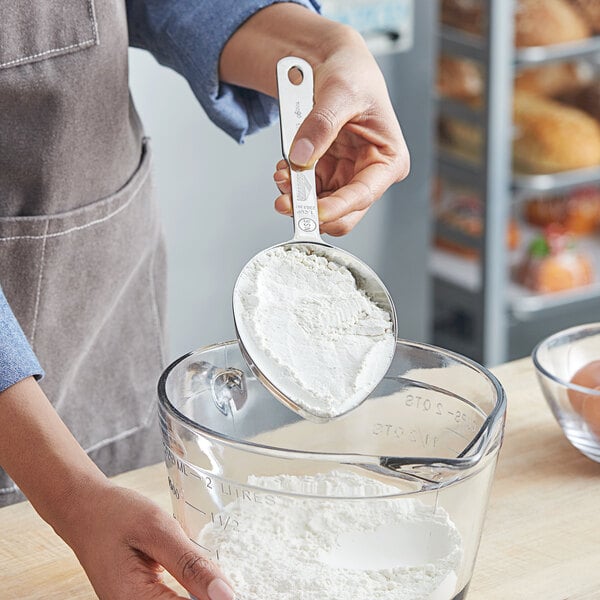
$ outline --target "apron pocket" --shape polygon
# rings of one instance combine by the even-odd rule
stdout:
[[[158,378],[165,365],[163,342],[165,271],[164,245],[150,179],[150,152],[146,142],[138,169],[123,188],[113,195],[72,211],[48,217],[21,217],[0,219],[0,284],[46,372],[41,384],[63,420],[86,450],[97,449],[133,434],[151,424],[156,408],[155,390]]]
[[[56,56],[77,51],[98,44],[98,33],[94,5],[94,0],[58,0],[54,2],[41,2],[37,0],[0,0],[0,69],[35,62]]]

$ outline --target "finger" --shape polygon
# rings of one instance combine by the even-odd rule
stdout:
[[[289,194],[285,194],[278,197],[275,201],[275,210],[281,214],[288,216],[292,216],[293,212],[292,203]]]
[[[315,96],[315,103],[313,109],[307,116],[298,131],[292,144],[289,156],[291,162],[295,165],[302,168],[310,167],[322,156],[333,143],[341,129],[356,114],[356,108],[352,108],[352,94],[347,91],[345,82],[341,80],[336,82],[332,81],[330,85],[323,86]]]
[[[325,233],[337,237],[345,235],[351,231],[366,213],[368,209],[360,211],[356,211],[345,216],[337,220],[328,223],[322,224],[320,228],[322,233]]]
[[[385,164],[379,163],[368,166],[360,172],[347,184],[328,196],[321,198],[319,202],[319,216],[321,223],[326,223],[339,220],[345,216],[358,211],[363,211],[369,208],[385,191],[391,185],[395,182],[395,173]]]
[[[183,586],[199,600],[234,600],[235,596],[225,577],[215,565],[205,556],[201,552],[199,547],[189,540],[176,521],[167,517],[168,521],[164,521],[159,526],[161,530],[151,548],[139,548],[144,552],[166,568],[169,573]]]
[[[281,159],[276,165],[276,170],[278,171],[283,170],[288,171],[289,169],[289,167],[287,162],[285,159]]]
[[[291,194],[291,184],[289,171],[285,171],[276,171],[273,176],[275,183],[282,194]]]

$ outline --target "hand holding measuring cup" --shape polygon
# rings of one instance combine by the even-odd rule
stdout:
[[[408,174],[410,166],[409,154],[381,72],[360,36],[355,34],[358,39],[351,44],[339,43],[340,50],[315,67],[314,109],[301,126],[291,147],[290,161],[298,167],[315,167],[321,232],[335,236],[345,235],[357,224],[371,206],[391,185],[404,179]],[[290,173],[286,160],[277,163],[273,178],[281,194],[275,201],[275,209],[282,214],[292,216]]]
[[[244,357],[257,378],[284,404],[305,418],[320,421],[342,416],[363,402],[384,376],[392,361],[396,334],[396,313],[391,296],[374,271],[350,253],[325,243],[320,237],[314,166],[301,170],[290,166],[294,225],[294,239],[262,251],[245,265],[236,282],[233,293],[233,311],[236,330]],[[277,69],[283,156],[291,163],[289,152],[292,141],[313,107],[313,72],[309,63],[297,57],[285,57],[278,62]]]

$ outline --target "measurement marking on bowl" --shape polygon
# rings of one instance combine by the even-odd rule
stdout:
[[[190,538],[190,541],[210,555],[214,554],[216,559],[220,561],[219,553],[218,549],[214,550],[213,550],[202,545],[192,538]]]
[[[192,504],[188,501],[186,499],[185,504],[187,505],[204,515],[206,516],[207,514],[206,512]]]

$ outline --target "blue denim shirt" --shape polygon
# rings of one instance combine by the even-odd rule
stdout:
[[[185,77],[208,116],[214,123],[240,142],[246,134],[250,134],[270,124],[277,116],[277,106],[273,99],[257,92],[231,85],[220,83],[218,77],[218,63],[221,51],[232,33],[257,11],[269,5],[289,0],[126,0],[129,25],[130,45],[150,51],[161,64],[171,67]],[[318,10],[320,6],[316,0],[291,0],[296,3]]]
[[[130,41],[130,45],[150,51],[160,63],[174,69],[186,78],[195,95],[212,121],[240,143],[246,136],[272,123],[277,116],[277,107],[274,99],[254,91],[218,82],[218,62],[223,47],[233,32],[258,10],[278,2],[291,1],[315,10],[320,10],[320,3],[314,0],[126,0]],[[43,377],[43,371],[0,288],[0,392],[28,376]]]

